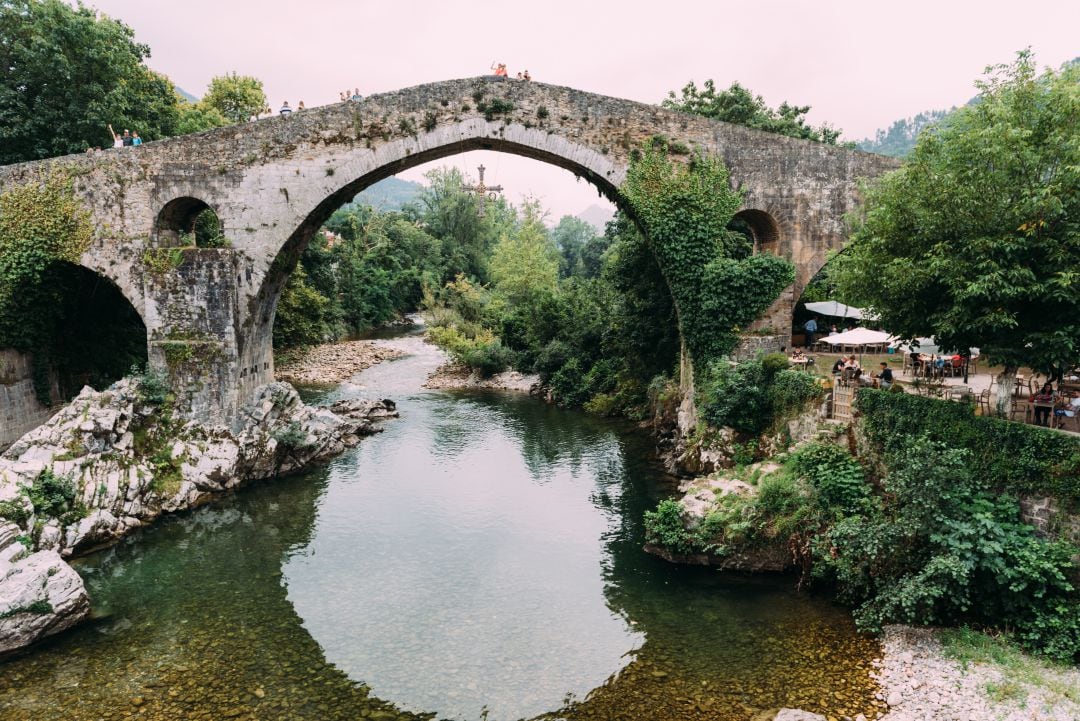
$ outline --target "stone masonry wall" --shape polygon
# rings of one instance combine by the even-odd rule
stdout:
[[[1058,538],[1066,540],[1075,545],[1080,546],[1080,514],[1071,514],[1065,511],[1053,497],[1032,497],[1020,499],[1021,520],[1035,527],[1037,533],[1045,536]]]
[[[4,450],[25,433],[42,424],[51,417],[53,410],[41,405],[38,400],[33,385],[31,355],[8,349],[0,351],[0,451]]]

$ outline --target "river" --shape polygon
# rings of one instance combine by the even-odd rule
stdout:
[[[397,399],[401,417],[325,467],[250,487],[207,507],[162,522],[76,564],[89,589],[97,619],[0,666],[0,719],[361,719],[712,719],[745,721],[765,709],[789,706],[840,716],[875,715],[869,664],[878,652],[877,641],[856,634],[847,612],[794,590],[790,579],[740,576],[668,564],[642,552],[642,512],[655,504],[668,483],[653,457],[651,438],[631,425],[555,408],[517,393],[425,391],[419,385],[443,358],[413,333],[390,341],[412,355],[371,368],[333,391],[305,391],[314,402],[364,394]]]

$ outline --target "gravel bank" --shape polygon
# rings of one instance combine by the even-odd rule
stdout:
[[[470,371],[467,367],[451,363],[447,363],[440,367],[428,377],[422,387],[430,389],[445,389],[468,388],[494,389],[530,392],[539,382],[539,377],[535,375],[525,374],[515,371],[507,371],[496,374],[488,378],[480,378]]]
[[[1070,700],[1053,688],[1005,678],[1003,670],[993,665],[971,664],[965,669],[961,662],[946,657],[937,633],[932,630],[890,625],[885,630],[882,638],[884,654],[876,676],[882,686],[880,698],[888,703],[890,710],[880,721],[1080,721],[1080,704]],[[1080,689],[1080,669],[1046,671],[1044,675],[1060,688]],[[996,698],[991,697],[991,689],[997,689]]]
[[[381,342],[360,340],[320,345],[309,349],[298,357],[276,368],[275,375],[278,380],[301,385],[317,385],[334,384],[346,381],[358,373],[380,362],[400,357],[405,353],[383,345]]]

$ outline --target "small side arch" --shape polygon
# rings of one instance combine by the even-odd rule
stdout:
[[[221,225],[215,210],[203,200],[189,196],[172,199],[161,209],[155,220],[153,235],[151,240],[154,247],[174,247],[193,244],[199,247],[220,247],[221,234]]]
[[[745,209],[736,213],[732,220],[732,228],[744,233],[752,240],[755,253],[766,252],[778,255],[783,255],[781,246],[782,236],[781,227],[779,223],[772,215],[765,211],[757,209]]]

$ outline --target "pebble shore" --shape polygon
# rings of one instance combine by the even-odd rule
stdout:
[[[275,374],[278,380],[301,385],[323,385],[336,384],[348,380],[358,373],[378,363],[400,357],[405,354],[375,341],[359,340],[319,345],[306,350],[302,354],[277,368]]]
[[[1006,683],[1002,671],[992,665],[970,664],[965,669],[961,662],[947,658],[936,631],[902,626],[885,627],[882,639],[884,655],[875,675],[882,687],[878,697],[889,705],[889,711],[879,721],[1077,721],[1080,717],[1080,705],[1049,688],[1021,683],[1004,699],[991,699],[989,689]],[[1066,688],[1080,688],[1080,668],[1046,672]]]

